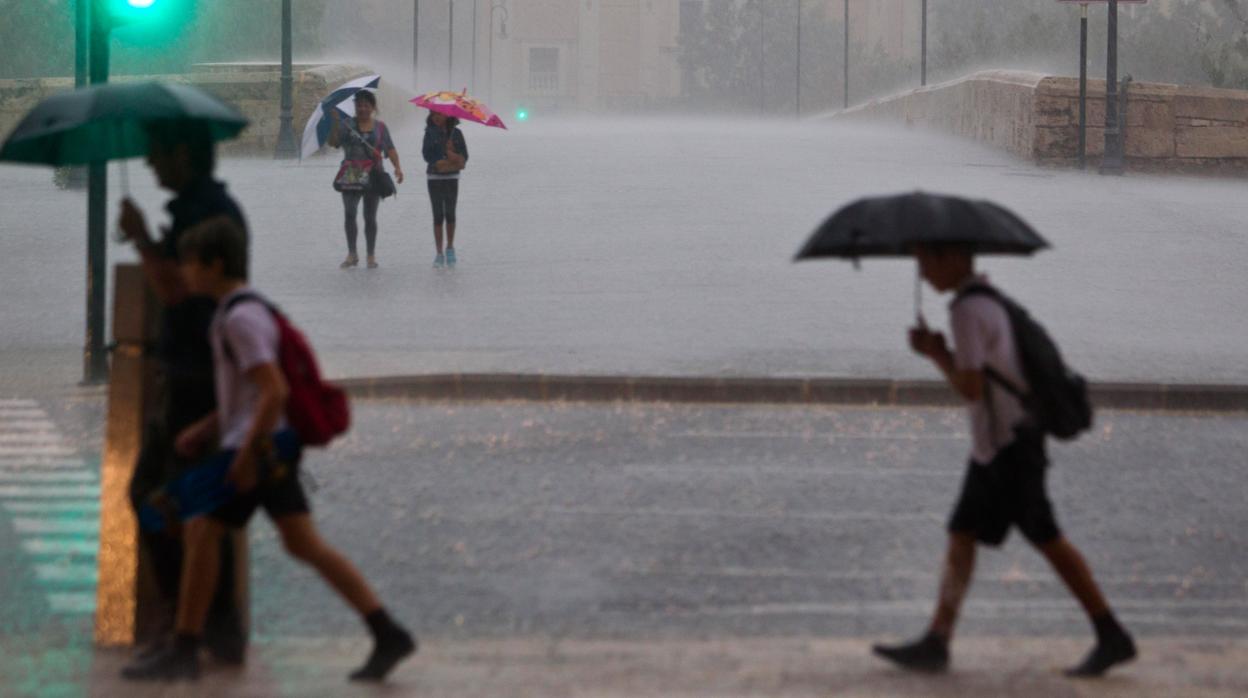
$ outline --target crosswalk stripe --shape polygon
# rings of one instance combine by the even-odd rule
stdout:
[[[48,444],[67,445],[66,441],[58,432],[40,432],[26,431],[28,432],[6,433],[0,432],[0,444],[13,447],[23,446],[32,447],[46,446]]]
[[[87,540],[68,538],[32,538],[20,541],[21,547],[28,553],[34,555],[60,555],[64,554],[79,555],[96,555],[98,548],[98,541],[93,539]]]
[[[0,467],[0,483],[22,482],[27,483],[76,482],[97,482],[97,477],[95,473],[88,471],[76,471],[66,470],[59,472],[45,472],[17,471]]]
[[[99,521],[95,519],[70,519],[19,517],[14,519],[14,528],[20,534],[71,534],[98,537],[99,531]]]
[[[38,405],[37,401],[31,399],[17,398],[0,398],[0,407],[37,407]]]
[[[87,614],[94,613],[96,604],[96,596],[95,591],[89,592],[52,592],[45,595],[53,612],[64,614]]]
[[[52,421],[46,419],[17,419],[0,422],[0,431],[16,432],[17,431],[34,431],[38,432],[47,431],[49,432],[58,430],[56,426]]]
[[[40,409],[20,408],[0,408],[0,419],[45,419],[48,417],[47,413]]]
[[[72,468],[86,468],[86,462],[80,458],[50,457],[43,456],[27,457],[0,457],[0,469],[38,468],[43,469]]]
[[[39,486],[14,485],[10,486],[0,486],[0,498],[37,499],[95,498],[99,496],[99,487],[83,485],[63,486]]]
[[[63,456],[67,457],[76,455],[75,450],[62,445],[24,446],[15,446],[0,446],[0,456],[8,455],[11,456]]]
[[[75,563],[67,564],[48,563],[33,565],[35,576],[39,581],[47,583],[73,584],[94,585],[98,583],[98,570],[96,564],[87,564]]]
[[[11,514],[30,514],[75,513],[87,516],[98,516],[101,509],[100,501],[97,497],[93,498],[64,501],[2,501],[0,505]]]

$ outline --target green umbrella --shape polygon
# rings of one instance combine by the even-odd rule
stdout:
[[[148,128],[162,124],[193,123],[203,128],[215,142],[234,138],[249,122],[237,109],[192,86],[154,82],[109,84],[79,89],[51,96],[34,107],[23,119],[0,147],[0,161],[44,164],[57,166],[78,165],[144,156],[148,151]]]

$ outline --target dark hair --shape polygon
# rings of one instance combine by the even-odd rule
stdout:
[[[377,99],[375,93],[369,90],[361,89],[355,93],[353,99],[357,102],[368,102],[375,110],[377,107]]]
[[[206,220],[193,226],[184,232],[178,242],[179,258],[184,261],[192,259],[205,266],[209,265],[218,260],[222,261],[224,274],[228,279],[239,280],[247,280],[248,254],[246,232],[229,216],[218,216]]]
[[[215,169],[216,160],[215,145],[210,128],[202,122],[183,120],[165,120],[151,123],[146,128],[150,145],[171,152],[181,145],[188,149],[189,163],[195,175],[211,175]]]
[[[446,116],[446,126],[448,132],[453,131],[460,123],[460,119],[454,117]],[[426,120],[426,126],[430,127],[434,126],[433,119],[433,112],[430,112]]]

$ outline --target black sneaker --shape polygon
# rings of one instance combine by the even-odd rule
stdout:
[[[894,663],[903,668],[913,671],[928,673],[938,673],[947,670],[949,662],[949,654],[947,644],[937,636],[929,634],[914,642],[895,646],[874,645],[872,649],[875,654]]]
[[[121,675],[125,680],[140,681],[156,681],[199,680],[200,668],[197,653],[188,652],[169,646],[162,651],[146,658],[134,662],[122,670]]]
[[[1133,639],[1127,634],[1123,632],[1104,641],[1098,642],[1080,664],[1066,670],[1066,676],[1073,678],[1093,678],[1102,676],[1107,670],[1116,665],[1128,662],[1134,659],[1137,654]]]
[[[352,673],[349,677],[351,681],[365,681],[378,682],[383,681],[390,672],[399,662],[416,652],[418,648],[418,642],[408,632],[397,629],[383,638],[378,638],[375,642],[373,650],[364,665]]]

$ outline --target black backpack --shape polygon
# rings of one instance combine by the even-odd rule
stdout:
[[[985,368],[987,377],[1018,398],[1044,431],[1062,440],[1071,440],[1091,427],[1093,418],[1086,379],[1065,365],[1058,348],[1047,332],[1023,307],[986,284],[973,284],[959,293],[958,300],[974,295],[982,295],[995,299],[1005,309],[1011,324],[1014,342],[1019,357],[1021,368],[1031,391],[1026,393],[990,367]]]

